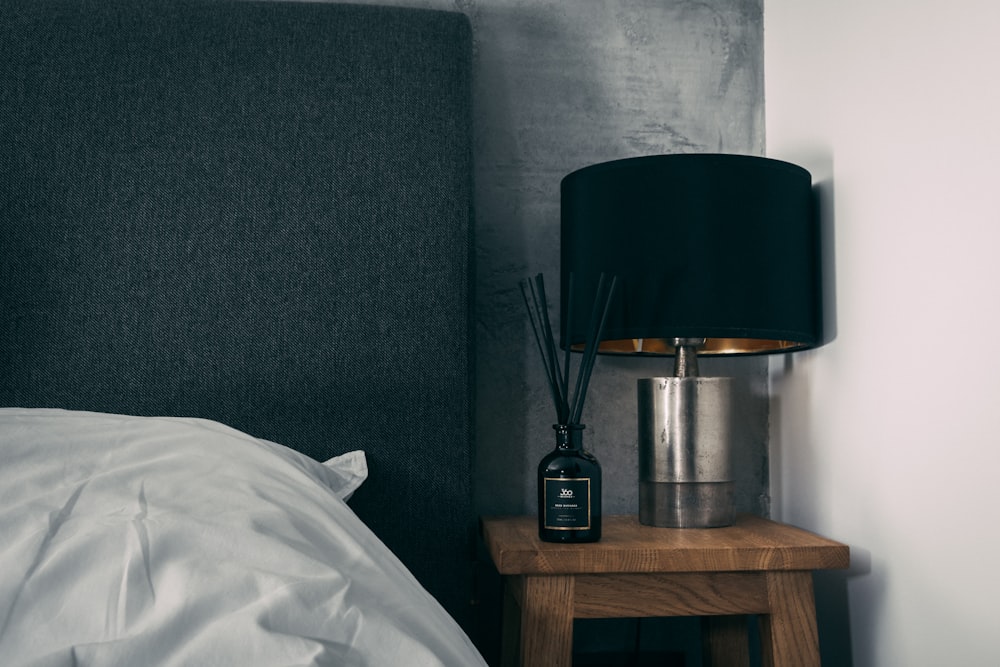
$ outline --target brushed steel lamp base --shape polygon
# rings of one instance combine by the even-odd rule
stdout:
[[[677,341],[678,351],[674,377],[638,379],[639,523],[658,527],[703,528],[727,526],[734,521],[734,484],[731,467],[731,453],[734,395],[734,382],[731,378],[699,377],[694,352],[698,340],[684,339]]]

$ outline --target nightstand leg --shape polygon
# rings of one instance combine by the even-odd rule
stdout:
[[[761,617],[761,637],[764,667],[820,667],[818,635],[816,620],[812,573],[803,571],[781,572],[768,572],[767,577],[767,588],[770,613]]]
[[[521,667],[572,667],[573,600],[574,592],[574,578],[570,576],[524,576],[520,631],[521,637]]]

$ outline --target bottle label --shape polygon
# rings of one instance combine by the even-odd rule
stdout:
[[[544,478],[544,528],[555,530],[591,530],[590,478]]]

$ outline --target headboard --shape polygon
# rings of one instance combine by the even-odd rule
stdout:
[[[474,523],[471,502],[472,405],[470,84],[471,36],[467,19],[459,13],[318,3],[169,0],[3,0],[0,11],[0,405],[210,418],[323,459],[359,447],[368,454],[370,475],[351,506],[460,622],[465,622],[470,594]]]

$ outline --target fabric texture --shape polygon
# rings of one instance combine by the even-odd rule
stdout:
[[[4,665],[88,666],[111,665],[366,665],[463,666],[486,665],[456,623],[337,495],[342,481],[327,467],[293,451],[207,420],[135,417],[54,410],[0,409],[0,535],[0,653]]]
[[[472,433],[470,80],[471,36],[467,19],[459,13],[319,3],[170,0],[4,0],[0,5],[0,364],[0,405],[207,418],[289,446],[321,461],[349,450],[365,450],[371,475],[352,501],[357,512],[452,613],[461,618],[469,609],[474,519],[469,488]]]

